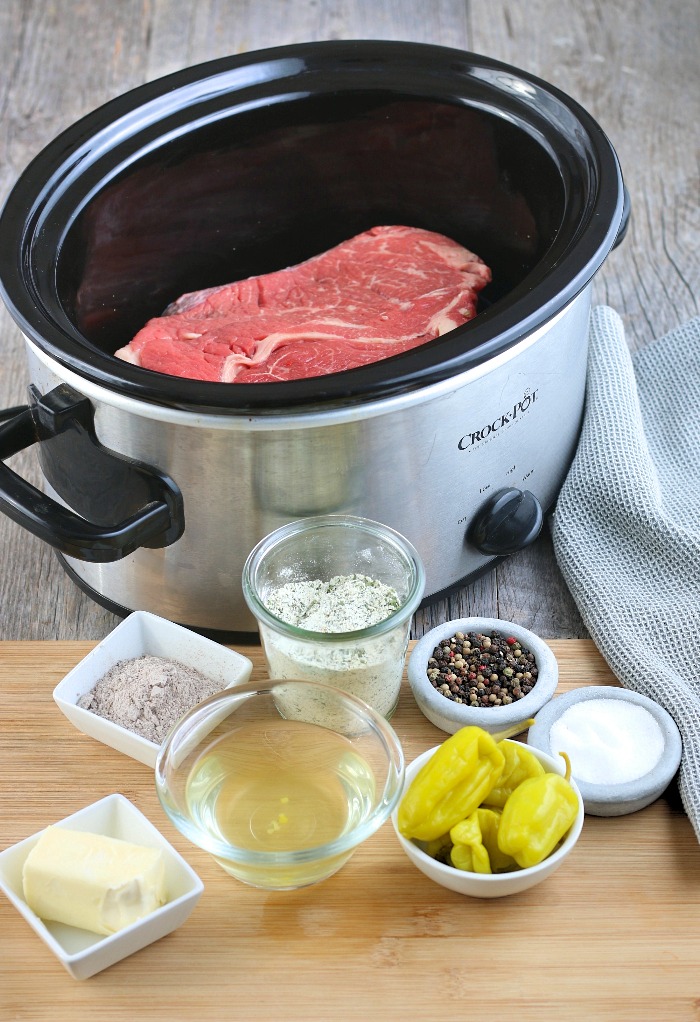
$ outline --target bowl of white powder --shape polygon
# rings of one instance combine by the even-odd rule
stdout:
[[[252,671],[252,662],[245,656],[172,622],[147,612],[137,611],[128,616],[77,665],[53,690],[54,701],[68,719],[83,733],[153,768],[160,745],[177,721],[199,702],[224,689],[248,681]]]
[[[250,553],[243,571],[243,591],[249,607],[256,618],[271,679],[300,679],[338,688],[361,699],[388,720],[395,711],[399,698],[412,616],[424,594],[425,572],[418,553],[405,537],[376,521],[344,514],[309,517],[286,525],[264,538]]]
[[[528,743],[552,756],[564,751],[570,759],[572,776],[579,787],[587,814],[606,817],[625,815],[642,809],[660,797],[673,779],[680,764],[682,744],[677,726],[666,710],[647,697],[626,689],[600,686],[588,686],[572,690],[556,698],[536,714],[535,721],[528,734]]]

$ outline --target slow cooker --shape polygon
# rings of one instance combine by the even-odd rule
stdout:
[[[535,539],[575,452],[584,402],[591,281],[626,225],[626,195],[616,154],[601,128],[577,103],[540,79],[487,57],[431,45],[372,41],[335,41],[283,47],[207,62],[137,88],[84,117],[44,149],[19,178],[0,216],[0,277],[3,299],[25,336],[29,374],[28,403],[0,427],[1,458],[35,443],[46,487],[40,493],[5,465],[0,466],[0,508],[55,548],[68,574],[83,590],[112,611],[148,610],[196,629],[223,633],[255,630],[240,589],[245,556],[263,535],[296,518],[333,512],[367,516],[400,531],[416,546],[427,568],[426,600],[436,599]],[[478,253],[493,270],[475,319],[435,340],[389,359],[340,373],[279,383],[221,384],[165,376],[121,361],[112,354],[179,294],[289,266],[375,225],[401,224],[439,231]]]

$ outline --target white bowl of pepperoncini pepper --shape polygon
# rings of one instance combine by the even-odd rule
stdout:
[[[575,847],[583,825],[585,807],[577,786],[571,779],[567,761],[471,725],[455,733],[442,744],[422,754],[407,768],[404,794],[391,819],[401,847],[416,867],[432,880],[453,891],[473,897],[492,898],[519,893],[542,882],[562,865]]]

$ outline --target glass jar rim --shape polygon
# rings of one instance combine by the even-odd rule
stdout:
[[[342,514],[330,514],[297,519],[268,534],[250,552],[243,567],[242,586],[245,600],[256,619],[279,633],[298,640],[330,645],[377,637],[398,627],[411,617],[421,601],[425,586],[425,570],[420,556],[415,548],[405,536],[388,526],[368,518]],[[356,529],[388,543],[411,568],[411,585],[400,606],[387,617],[372,625],[348,631],[322,632],[302,628],[284,621],[271,612],[261,599],[254,580],[256,572],[265,556],[291,538],[313,530],[331,527]]]

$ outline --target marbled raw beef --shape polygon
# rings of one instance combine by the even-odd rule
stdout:
[[[166,374],[207,381],[258,383],[306,378],[342,371],[390,357],[433,339],[465,323],[476,315],[477,294],[491,279],[490,270],[480,258],[443,234],[399,225],[374,227],[296,266],[182,296],[165,310],[162,316],[150,320],[116,356],[134,364]]]

